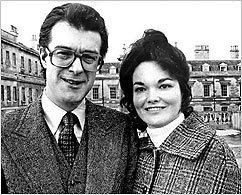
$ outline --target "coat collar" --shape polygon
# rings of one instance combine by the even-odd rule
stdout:
[[[205,124],[196,112],[192,112],[166,139],[160,146],[159,149],[171,154],[183,157],[189,159],[195,159],[201,154],[203,150],[210,141],[215,135],[216,131],[209,126]],[[155,148],[148,135],[146,138],[144,138],[140,139],[140,149],[153,149]]]

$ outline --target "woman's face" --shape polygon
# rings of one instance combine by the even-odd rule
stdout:
[[[163,70],[160,65],[153,61],[147,61],[141,63],[135,70],[133,76],[133,102],[136,110],[140,118],[147,124],[149,128],[155,128],[162,127],[168,124],[178,117],[179,112],[181,107],[182,96],[180,88],[178,81],[171,78],[168,72]]]

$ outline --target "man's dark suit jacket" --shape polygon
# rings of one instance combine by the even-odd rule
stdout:
[[[57,194],[70,193],[129,193],[132,186],[133,174],[136,162],[137,144],[137,136],[134,130],[131,126],[129,118],[124,114],[111,109],[96,105],[87,100],[86,103],[86,115],[84,131],[74,166],[71,170],[59,148],[55,139],[51,133],[43,116],[43,112],[41,104],[41,98],[38,101],[19,111],[8,114],[2,118],[1,141],[1,151],[2,185],[3,190],[8,190],[8,193],[55,193]]]

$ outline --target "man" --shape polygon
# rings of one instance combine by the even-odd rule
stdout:
[[[47,16],[41,27],[39,40],[40,50],[40,60],[45,72],[46,80],[46,86],[39,100],[25,108],[6,115],[2,120],[2,148],[1,152],[2,172],[2,193],[54,193],[58,194],[71,193],[128,193],[132,185],[133,166],[136,160],[133,156],[136,152],[136,135],[132,129],[128,117],[120,112],[96,105],[85,99],[95,80],[96,72],[101,68],[108,46],[108,36],[103,18],[91,7],[77,3],[68,3],[53,9]]]

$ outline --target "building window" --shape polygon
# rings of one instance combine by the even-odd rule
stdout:
[[[35,74],[38,75],[38,64],[36,60],[35,63]]]
[[[204,97],[210,97],[210,85],[204,85]]]
[[[220,71],[227,71],[227,64],[223,63],[221,64],[220,65]]]
[[[221,85],[221,95],[223,96],[227,96],[228,95],[227,90],[227,85]]]
[[[228,107],[227,106],[223,106],[222,108],[221,106],[221,111],[227,111],[228,109]]]
[[[22,102],[24,105],[26,100],[25,93],[25,88],[23,86],[22,91]]]
[[[203,107],[203,110],[206,112],[214,110],[212,108],[207,106],[208,107]]]
[[[205,64],[202,65],[202,71],[210,71],[210,65],[205,63]]]
[[[6,61],[5,62],[7,66],[10,66],[10,56],[9,51],[6,51]]]
[[[32,88],[29,88],[29,102],[30,104],[33,100],[32,95]]]
[[[17,87],[15,85],[13,88],[13,101],[15,101],[16,103],[17,99]]]
[[[3,51],[1,47],[1,64],[3,64]]]
[[[38,97],[39,93],[38,95],[39,91],[38,89],[34,90],[36,91],[36,98],[38,98]]]
[[[238,71],[238,67],[239,66],[235,65],[233,66],[233,70]]]
[[[25,57],[21,56],[21,70],[24,70],[24,58]]]
[[[11,87],[9,86],[7,86],[7,101],[11,101]]]
[[[115,66],[111,66],[109,70],[109,73],[112,74],[116,74],[117,73],[116,68]]]
[[[115,87],[110,87],[110,99],[117,99],[117,88]]]
[[[99,99],[99,88],[98,87],[94,87],[93,90],[93,99],[95,100]]]
[[[13,65],[13,67],[16,68],[16,63],[17,65],[16,58],[16,54],[14,52],[12,55]]]
[[[32,71],[31,63],[31,59],[28,60],[28,65],[29,73],[33,72]]]
[[[4,99],[4,85],[1,85],[1,100],[3,103]]]

